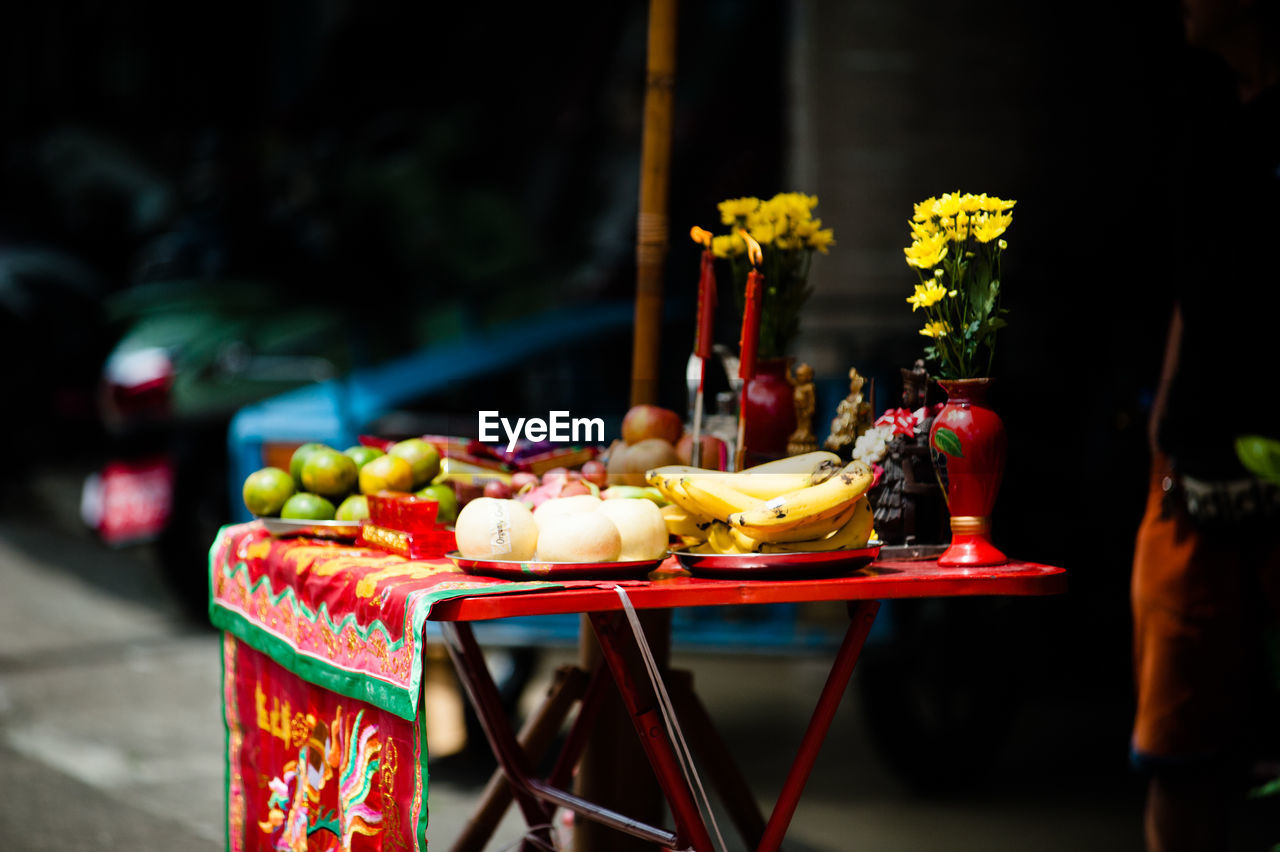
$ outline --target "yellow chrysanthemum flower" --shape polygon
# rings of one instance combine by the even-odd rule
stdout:
[[[977,195],[969,194],[964,194],[960,199],[960,206],[961,210],[967,213],[973,213],[978,211],[984,209],[987,202],[987,198],[986,194]]]
[[[929,222],[933,216],[933,208],[937,203],[938,199],[934,197],[930,197],[914,205],[914,210],[913,221],[918,222]]]
[[[750,225],[748,229],[752,237],[763,246],[774,243],[777,237],[777,229],[773,223],[761,221],[757,221]]]
[[[953,218],[961,211],[960,194],[947,193],[939,198],[933,209],[934,215],[946,218]]]
[[[817,231],[808,237],[807,244],[809,248],[819,251],[820,253],[827,254],[829,246],[834,243],[833,233],[833,229],[828,228]]]
[[[746,219],[760,207],[760,199],[753,197],[742,197],[744,198],[729,199],[718,204],[718,209],[721,215],[721,223],[727,225],[732,225],[740,219]]]
[[[904,249],[907,263],[912,266],[924,269],[931,268],[940,262],[947,254],[947,238],[945,233],[940,232],[930,237],[921,237],[916,239],[910,247]]]
[[[712,250],[714,255],[719,258],[731,258],[744,254],[746,250],[745,241],[739,236],[735,234],[716,236],[712,237]]]
[[[1001,235],[1012,222],[1012,215],[1007,213],[980,213],[975,215],[974,235],[981,243],[987,243]]]
[[[950,325],[944,321],[932,321],[927,323],[918,333],[931,338],[938,338],[945,337],[951,330]]]
[[[913,239],[930,238],[936,236],[939,232],[937,225],[930,218],[920,221],[913,220],[908,223],[910,228]]]
[[[911,304],[913,312],[922,307],[930,307],[950,295],[947,289],[934,279],[925,284],[917,284],[912,296],[907,297],[906,301]]]
[[[1010,210],[1017,204],[1016,200],[1005,200],[993,196],[986,199],[985,209],[992,212],[1002,212]]]

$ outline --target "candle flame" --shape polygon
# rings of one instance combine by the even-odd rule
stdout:
[[[738,232],[746,242],[748,247],[748,256],[753,266],[759,266],[763,261],[763,253],[760,244],[754,239],[750,235],[745,229],[739,229]]]
[[[711,247],[713,235],[710,231],[705,230],[698,226],[693,226],[690,231],[690,235],[693,240],[698,243],[709,249]]]

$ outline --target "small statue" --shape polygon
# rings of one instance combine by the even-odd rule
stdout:
[[[866,381],[854,367],[849,370],[850,384],[850,394],[838,404],[837,415],[832,421],[830,434],[823,445],[833,452],[841,453],[846,447],[851,451],[855,440],[873,424],[872,404],[864,399],[862,389]]]
[[[787,453],[793,456],[818,450],[817,439],[812,430],[812,422],[816,406],[812,367],[802,363],[795,368],[794,376],[788,378],[794,388],[794,404],[797,427],[788,438]]]

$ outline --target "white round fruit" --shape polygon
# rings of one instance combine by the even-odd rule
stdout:
[[[536,550],[538,538],[537,526],[529,509],[517,500],[481,497],[473,499],[462,508],[455,522],[455,536],[459,552],[466,558],[474,559],[526,561],[532,559]]]
[[[592,494],[582,494],[573,496],[548,499],[533,510],[533,517],[540,531],[546,522],[554,518],[578,514],[597,510],[604,503],[600,498]]]
[[[539,560],[553,562],[606,562],[617,561],[621,552],[622,540],[618,529],[608,517],[597,511],[588,511],[548,519],[540,529],[537,552]]]
[[[613,521],[621,536],[621,550],[619,559],[625,561],[657,559],[665,553],[668,546],[669,534],[661,509],[650,500],[642,498],[618,498],[603,501],[598,511]]]

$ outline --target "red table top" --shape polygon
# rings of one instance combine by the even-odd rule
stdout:
[[[1004,595],[1030,596],[1059,594],[1066,591],[1066,572],[1063,568],[1018,561],[990,568],[942,568],[933,560],[891,561],[878,561],[848,576],[816,579],[715,579],[681,576],[656,580],[628,580],[591,583],[566,583],[566,589],[455,598],[435,603],[428,618],[434,621],[472,621],[521,616],[580,613],[622,609],[622,602],[612,587],[621,584],[636,609],[698,606],[959,596]]]

